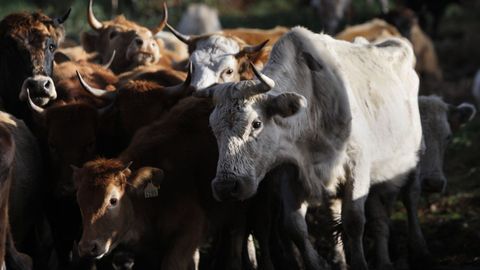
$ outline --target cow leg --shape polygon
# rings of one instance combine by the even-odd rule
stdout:
[[[283,172],[282,170],[280,185],[281,189],[280,191],[283,202],[284,214],[284,228],[299,250],[302,255],[306,270],[329,269],[328,265],[318,254],[309,240],[308,230],[305,218],[306,208],[302,208],[303,200],[295,193],[296,189],[298,194],[298,183],[296,177],[290,177],[293,175],[297,175],[290,172]]]
[[[334,253],[333,262],[339,270],[347,270],[348,268],[344,249],[343,240],[339,232],[338,231],[339,235],[334,239]],[[334,200],[330,200],[329,204],[332,217],[332,221],[335,222],[340,221],[341,218],[342,202],[340,199],[332,199]]]
[[[271,203],[271,193],[273,189],[273,179],[264,179],[260,185],[257,193],[253,199],[252,203],[249,207],[249,225],[251,223],[253,235],[257,241],[260,249],[260,255],[258,259],[258,269],[271,270],[275,269],[272,262],[271,255],[270,244],[272,224],[272,211],[273,211]]]
[[[408,244],[410,256],[410,260],[417,264],[422,261],[426,263],[430,261],[431,257],[429,252],[421,229],[419,220],[418,215],[418,204],[420,199],[421,193],[421,186],[420,179],[418,175],[418,169],[409,175],[408,183],[404,188],[402,192],[402,199],[403,203],[407,210],[408,226]]]
[[[367,270],[368,268],[365,258],[363,246],[363,237],[366,218],[365,217],[365,203],[368,195],[369,187],[369,168],[365,166],[358,166],[355,168],[351,168],[354,170],[353,175],[350,176],[345,186],[345,192],[342,207],[342,223],[346,238],[346,249],[351,269]]]
[[[12,235],[8,227],[7,229],[7,235],[6,248],[7,248],[5,256],[5,265],[8,266],[8,270],[29,270],[33,269],[33,263],[31,259],[28,255],[18,252],[15,247]]]
[[[376,269],[394,269],[390,258],[389,249],[389,244],[390,226],[389,228],[390,214],[399,191],[393,186],[388,186],[388,182],[372,188],[369,195],[366,203],[369,228],[368,228],[374,239],[375,256],[376,264]]]

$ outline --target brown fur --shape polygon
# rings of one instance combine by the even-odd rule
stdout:
[[[112,91],[116,89],[116,85],[118,82],[118,78],[108,69],[96,64],[85,61],[80,61],[76,62],[72,61],[69,61],[56,65],[52,78],[54,81],[57,91],[58,98],[51,104],[76,102],[81,101],[92,105],[98,108],[108,105],[106,101],[95,97],[83,89],[77,77],[76,72],[77,71],[81,74],[85,81],[94,88],[104,89],[108,91]]]
[[[6,16],[0,23],[0,99],[4,101],[5,110],[20,118],[30,121],[27,106],[19,100],[19,94],[22,84],[27,77],[38,75],[45,75],[50,76],[53,59],[51,52],[46,43],[50,38],[52,46],[57,46],[63,41],[64,35],[64,28],[60,25],[55,25],[51,18],[41,13],[36,12],[32,13],[16,13]]]
[[[151,38],[152,33],[149,29],[127,19],[122,14],[109,21],[103,21],[104,28],[95,33],[83,33],[81,37],[82,44],[87,52],[97,52],[103,63],[107,62],[115,49],[117,55],[112,63],[111,68],[115,73],[119,74],[143,65],[161,65],[165,67],[170,67],[175,59],[175,55],[173,52],[166,50],[163,41]],[[146,52],[153,56],[153,62],[141,64],[137,63],[126,57],[128,48],[133,41],[137,37],[149,42],[156,42],[159,51],[150,50]],[[115,31],[117,35],[115,39],[110,40],[110,34]],[[135,53],[140,55],[140,52]]]
[[[11,172],[13,167],[13,163],[15,148],[13,138],[9,130],[0,123],[0,267],[3,265],[6,252],[6,248],[7,236],[9,228],[8,213],[8,206],[9,194],[11,183]]]
[[[389,37],[397,37],[401,36],[397,29],[393,26],[380,19],[374,19],[365,23],[348,27],[344,30],[336,35],[335,38],[352,42],[356,37],[360,36],[365,38],[370,42]]]
[[[413,46],[413,48],[416,58],[416,64],[415,69],[420,76],[428,76],[436,80],[442,80],[442,72],[438,62],[438,60],[433,43],[429,37],[422,31],[414,18],[413,18],[411,22],[410,36],[409,38]],[[395,36],[400,36],[399,32],[395,27],[380,19],[374,19],[363,24],[349,27],[335,36],[335,38],[352,42],[357,36],[363,37],[372,42],[385,38]]]
[[[289,31],[289,29],[285,27],[278,26],[271,29],[256,29],[244,28],[224,29],[222,32],[227,35],[235,36],[243,40],[247,44],[259,44],[264,41],[268,39],[269,41],[266,45],[273,46],[279,38]]]

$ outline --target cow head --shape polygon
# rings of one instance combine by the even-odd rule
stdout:
[[[26,90],[29,88],[33,102],[41,106],[46,104],[52,99],[56,99],[56,93],[54,84],[50,77],[52,73],[54,56],[54,52],[64,37],[64,29],[62,25],[64,21],[69,17],[70,9],[61,17],[53,19],[41,13],[18,13],[9,15],[0,22],[0,37],[1,41],[0,50],[2,65],[2,72],[6,79],[11,81],[11,87],[15,87],[13,91],[17,91],[17,97],[24,101],[27,99]]]
[[[162,56],[160,48],[163,44],[159,43],[154,37],[156,33],[160,32],[164,27],[168,17],[166,5],[164,8],[164,17],[159,26],[151,30],[146,28],[126,19],[124,16],[118,16],[112,20],[102,22],[96,19],[92,8],[93,0],[90,0],[88,10],[88,20],[89,24],[94,31],[93,33],[84,33],[82,36],[82,44],[87,51],[95,51],[105,58],[101,60],[106,63],[115,49],[117,56],[112,63],[111,68],[115,73],[120,73],[142,65],[149,65],[157,63]]]
[[[44,109],[36,105],[31,99],[27,91],[29,105],[35,117],[42,124],[45,131],[48,148],[51,170],[53,174],[51,184],[54,191],[54,195],[60,197],[73,196],[74,192],[73,183],[71,179],[72,172],[70,166],[71,164],[79,166],[85,162],[94,158],[97,152],[96,143],[98,123],[99,116],[105,112],[109,107],[98,109],[90,105],[81,103],[73,103],[54,106]]]
[[[214,84],[229,82],[237,82],[243,79],[250,79],[248,65],[249,61],[255,61],[255,58],[268,42],[267,40],[255,46],[250,46],[238,38],[221,34],[215,34],[200,36],[187,36],[180,33],[167,24],[167,28],[178,38],[189,46],[190,60],[193,66],[192,86],[198,90],[206,88]]]
[[[455,132],[463,124],[472,119],[475,113],[475,109],[473,105],[464,103],[456,107],[445,103],[438,97],[420,97],[419,102],[424,140],[425,144],[425,151],[421,154],[420,163],[420,174],[423,190],[430,192],[441,192],[446,188],[447,180],[443,171],[443,164],[445,151],[452,138],[452,132]]]
[[[126,165],[117,160],[110,160],[101,159],[88,162],[80,169],[74,169],[74,179],[77,189],[77,201],[82,215],[83,225],[83,230],[82,237],[79,243],[79,252],[81,257],[85,256],[101,258],[115,248],[122,240],[131,228],[135,221],[135,215],[132,203],[132,196],[138,197],[146,195],[144,192],[150,182],[158,188],[163,178],[163,171],[159,169],[150,167],[144,167],[132,172],[129,168],[130,164]]]
[[[282,127],[284,120],[301,112],[306,106],[306,99],[302,96],[292,92],[273,95],[266,93],[275,86],[273,80],[258,72],[252,65],[253,70],[259,80],[255,81],[251,80],[218,85],[196,93],[197,96],[212,96],[215,104],[215,108],[210,117],[210,125],[217,140],[219,155],[216,178],[212,182],[213,195],[219,200],[233,199],[242,200],[249,198],[255,193],[259,183],[264,176],[277,162],[281,152],[287,151],[288,145],[280,143],[289,131]]]

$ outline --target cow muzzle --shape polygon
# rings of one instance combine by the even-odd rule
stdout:
[[[156,63],[159,59],[160,52],[157,43],[152,39],[147,39],[136,37],[132,41],[127,49],[126,55],[126,59],[133,62],[138,65],[145,65],[152,64]]]
[[[57,98],[57,94],[55,86],[53,81],[50,77],[42,75],[35,75],[37,76],[30,77],[24,80],[19,96],[20,100],[27,101],[27,88],[30,92],[30,95],[32,100],[36,105],[41,106],[45,106],[50,100],[54,100]]]
[[[220,178],[216,177],[212,182],[211,185],[214,198],[218,201],[230,201],[245,200],[251,197],[256,193],[257,187],[253,178],[249,177],[238,177]]]
[[[78,249],[80,258],[81,257],[89,257],[99,259],[106,255],[108,253],[108,249],[107,245],[103,245],[97,240],[86,240],[82,239],[79,244]]]

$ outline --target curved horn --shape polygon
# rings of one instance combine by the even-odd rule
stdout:
[[[192,78],[193,66],[191,62],[189,62],[187,76],[184,82],[178,85],[167,87],[164,89],[167,94],[171,96],[179,95],[180,96],[187,93],[190,89],[191,80]]]
[[[245,55],[248,54],[256,53],[262,50],[264,47],[269,41],[268,39],[263,42],[257,45],[249,46],[251,45],[246,46],[241,49],[239,53],[237,53],[236,57],[240,57]]]
[[[27,96],[28,102],[30,106],[33,111],[40,115],[43,115],[44,111],[44,109],[37,105],[31,100],[30,91],[27,87]]]
[[[159,25],[156,27],[152,29],[152,34],[155,35],[160,32],[164,29],[166,24],[167,24],[168,18],[168,10],[166,2],[164,2],[163,5],[163,18]]]
[[[97,20],[93,12],[93,0],[91,0],[89,1],[88,12],[88,22],[92,28],[93,29],[96,31],[99,31],[102,27],[103,29],[103,23]]]
[[[113,100],[115,99],[117,94],[116,91],[108,91],[101,89],[99,89],[92,87],[86,83],[81,75],[78,71],[76,71],[78,79],[79,79],[80,83],[85,90],[89,92],[93,95],[99,98],[105,98],[109,100]]]
[[[55,18],[53,21],[55,26],[58,26],[64,23],[68,18],[71,12],[71,6],[64,15],[60,17]]]
[[[250,65],[255,75],[260,81],[261,82],[256,89],[258,92],[256,93],[264,93],[274,88],[275,84],[275,83],[272,79],[258,71],[253,63],[250,62]]]
[[[192,42],[192,37],[187,35],[182,34],[175,29],[167,23],[166,22],[166,26],[179,40],[188,45]]]
[[[116,54],[116,50],[113,50],[113,52],[109,60],[106,64],[102,65],[105,69],[108,69],[110,67],[114,60]]]

